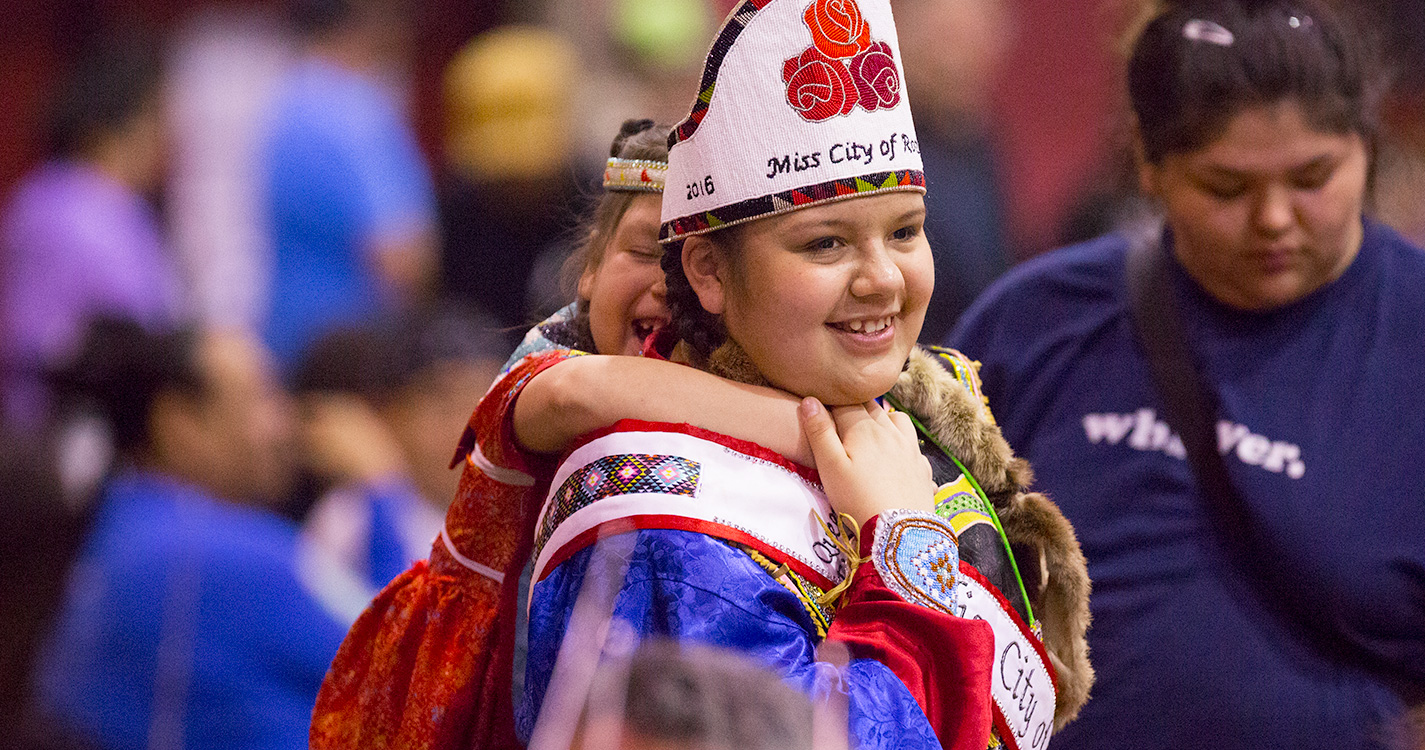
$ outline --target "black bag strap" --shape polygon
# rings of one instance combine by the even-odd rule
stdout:
[[[1184,328],[1178,313],[1176,295],[1169,277],[1166,251],[1159,240],[1161,233],[1146,233],[1130,242],[1126,264],[1130,309],[1136,335],[1147,356],[1153,382],[1162,400],[1165,419],[1182,441],[1189,464],[1234,554],[1251,559],[1252,524],[1243,501],[1232,483],[1218,446],[1216,422],[1217,406],[1215,395],[1207,386],[1189,352]]]

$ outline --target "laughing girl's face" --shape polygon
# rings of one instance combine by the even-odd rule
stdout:
[[[665,300],[666,288],[660,262],[662,250],[657,240],[659,230],[661,198],[656,194],[635,196],[620,220],[599,264],[584,273],[579,282],[579,296],[588,300],[590,327],[598,353],[636,355],[641,352],[644,341],[654,329],[668,323],[670,315]]]

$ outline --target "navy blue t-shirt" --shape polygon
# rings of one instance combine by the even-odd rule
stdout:
[[[1275,615],[1220,545],[1177,438],[1164,422],[1144,354],[1133,336],[1126,296],[1126,238],[1109,236],[1043,256],[1014,269],[976,302],[948,341],[982,364],[983,387],[1010,444],[1033,464],[1039,488],[1056,501],[1077,529],[1093,581],[1089,643],[1099,679],[1080,718],[1054,738],[1054,748],[1205,748],[1283,747],[1343,750],[1384,746],[1382,735],[1402,710],[1401,685],[1425,686],[1425,254],[1382,226],[1367,221],[1361,252],[1340,279],[1295,304],[1268,313],[1245,313],[1217,304],[1174,263],[1173,276],[1193,355],[1220,402],[1218,437],[1231,477],[1267,533],[1256,563],[1287,573],[1277,601],[1289,602],[1291,617]]]

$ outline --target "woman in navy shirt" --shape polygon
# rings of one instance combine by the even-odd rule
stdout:
[[[1040,488],[1055,498],[1078,531],[1094,582],[1090,643],[1099,680],[1079,720],[1055,738],[1055,748],[1376,748],[1406,745],[1405,715],[1425,701],[1425,526],[1425,254],[1364,215],[1375,158],[1377,79],[1367,44],[1332,10],[1316,0],[1188,0],[1163,4],[1134,44],[1128,70],[1142,188],[1162,207],[1167,225],[1157,237],[1189,352],[1217,404],[1217,446],[1257,535],[1246,555],[1230,546],[1171,426],[1130,317],[1125,262],[1130,238],[1112,235],[1046,255],[1015,270],[978,301],[952,336],[951,344],[983,362],[982,381],[1007,438],[1035,466]]]

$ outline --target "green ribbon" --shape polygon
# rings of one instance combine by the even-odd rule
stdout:
[[[1007,555],[1029,617],[1029,625],[1032,627],[1036,621],[1030,600],[1025,589],[1016,560],[994,507],[975,478],[952,452],[938,440],[934,434],[928,429],[914,413],[907,409],[892,395],[886,394],[884,398],[891,406],[909,417],[922,437],[951,460],[968,480],[996,528]]]

